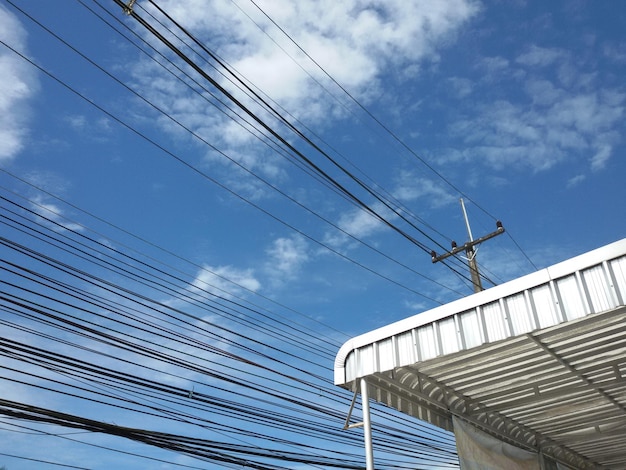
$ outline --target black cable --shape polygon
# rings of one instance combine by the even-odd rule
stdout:
[[[235,74],[216,54],[206,48],[202,43],[183,27],[174,20],[152,0],[150,1],[154,6],[224,69],[238,82],[244,86],[248,91],[282,122],[335,166],[364,189],[386,208],[441,248],[445,248],[412,223],[400,212],[379,194],[370,188],[358,178],[341,166],[329,155],[312,141],[279,113]],[[249,109],[206,73],[187,56],[144,20],[133,11],[129,14],[138,20],[150,33],[154,35],[174,53],[235,104],[283,143],[285,139],[280,136]],[[431,250],[424,245],[390,222],[371,208],[333,179],[319,167],[291,145],[287,144],[290,150],[313,168],[342,192],[354,201],[358,206],[393,230],[399,233],[426,252],[430,254]],[[459,276],[471,281],[469,277],[447,263],[443,263]],[[175,34],[168,29],[171,34],[178,38]],[[113,0],[119,4],[121,0]]]
[[[56,195],[37,186],[10,172],[4,168],[0,167],[0,170],[11,177],[76,210],[146,245],[194,267],[195,268],[228,282],[249,293],[257,296],[288,311],[314,322],[348,338],[348,335],[310,316],[298,311],[249,289],[245,286],[237,283],[215,272],[208,270],[205,266],[195,263],[159,246],[91,213],[68,201],[63,199]],[[114,240],[100,233],[95,231],[76,221],[71,221],[84,229],[94,233],[104,239],[108,240],[113,246],[120,246],[141,256],[155,263],[161,264],[170,272],[178,272],[184,275],[189,275],[175,267],[160,260],[133,249],[118,240]],[[204,283],[206,285],[223,293],[232,296],[242,302],[245,300],[232,292],[227,292],[217,286]],[[293,318],[289,318],[282,316],[283,321],[279,323],[284,325],[288,324],[293,325],[294,323]],[[11,193],[32,203],[32,201],[14,192]],[[260,311],[261,307],[257,305],[251,304]],[[337,348],[341,343],[336,343]],[[319,335],[319,330],[315,332]]]
[[[496,222],[497,218],[491,214],[467,195],[439,172],[421,157],[394,132],[371,112],[331,75],[279,25],[262,9],[257,4],[254,0],[248,0],[275,26],[317,67],[344,93],[363,111],[383,129],[398,143],[438,177],[458,193],[468,200],[472,202],[478,207]]]
[[[412,212],[392,195],[389,191],[382,187],[366,174],[356,165],[334,148],[296,117],[283,108],[263,92],[265,97],[274,103],[274,105],[280,107],[283,112],[287,114],[296,122],[319,140],[324,142],[330,149],[361,174],[372,184],[381,189],[385,196],[410,216],[441,237],[451,241],[451,238],[445,235],[431,225],[425,220]],[[347,111],[360,121],[359,117],[344,103],[337,97],[308,71],[292,56],[260,25],[234,1],[230,2],[244,15],[286,55],[305,73],[328,95]],[[256,4],[254,5],[293,43],[302,51],[302,49],[283,29]],[[250,86],[255,86],[251,82]],[[320,65],[314,62],[316,66]],[[327,76],[328,72],[324,71]],[[228,65],[233,69],[232,65]],[[223,58],[222,61],[226,62]]]
[[[35,435],[53,437],[59,438],[64,440],[99,449],[148,460],[182,468],[188,468],[196,470],[205,470],[205,467],[199,467],[175,462],[144,455],[134,452],[125,451],[108,446],[99,445],[90,442],[82,441],[78,439],[68,437],[68,435],[77,434],[88,434],[92,432],[88,431],[84,431],[64,433],[53,433],[14,423],[4,422],[7,425],[21,429],[26,429],[26,431],[7,430],[11,432],[22,432]]]
[[[66,242],[60,241],[58,234],[46,235],[45,243],[51,243],[52,240],[63,245],[62,250],[69,253],[68,248],[72,246],[72,252],[77,251],[78,256],[92,263],[102,266],[106,269],[112,270],[125,277],[134,278],[141,284],[152,287],[158,291],[179,299],[188,301],[204,309],[209,308],[214,313],[242,325],[249,323],[255,324],[258,331],[271,331],[271,335],[279,335],[283,341],[292,342],[298,337],[298,345],[308,349],[314,349],[308,344],[310,336],[288,335],[274,328],[260,327],[249,314],[259,312],[226,299],[221,299],[224,303],[216,302],[209,292],[199,287],[195,288],[201,292],[194,292],[194,297],[186,285],[178,286],[170,287],[154,279],[169,283],[169,281],[142,269],[129,264],[128,262],[111,257],[114,262],[124,264],[126,268],[118,268],[113,262],[104,262],[103,258],[110,257],[108,253],[96,249],[96,255],[90,254],[83,249],[76,248],[76,244],[88,248],[84,243],[72,241],[73,246]],[[68,232],[85,239],[103,248],[124,256],[126,255],[101,242],[92,239],[69,228]],[[135,258],[129,257],[128,259],[134,262],[138,262],[143,266],[155,269],[154,267],[141,262]],[[31,212],[30,210],[0,196],[0,200],[4,200],[16,205],[26,211]],[[242,313],[250,318],[245,324],[238,317]],[[41,215],[36,216],[43,219],[54,225],[55,221],[48,219]],[[44,235],[36,229],[34,237],[41,239],[39,235]],[[158,274],[169,275],[164,271],[156,269]],[[143,274],[137,275],[129,269],[136,270]],[[185,283],[185,280],[174,278],[178,281]],[[290,328],[289,329],[298,333],[298,329]],[[196,295],[202,297],[202,300],[197,300]],[[325,354],[331,355],[330,349]],[[4,217],[0,215],[0,220]],[[89,257],[88,259],[81,255]]]
[[[39,464],[43,464],[63,467],[66,468],[70,468],[84,470],[92,470],[88,467],[83,467],[66,464],[59,463],[41,459],[35,459],[35,458],[6,453],[4,452],[0,452],[0,455],[7,457],[34,462],[36,462]]]
[[[289,41],[293,44],[347,96],[353,102],[372,119],[399,144],[407,150],[439,178],[458,193],[466,199],[471,202],[483,212],[494,220],[494,221],[499,219],[493,215],[480,205],[476,201],[461,190],[442,174],[433,167],[421,157],[393,131],[378,118],[364,105],[358,100],[328,72],[301,46],[271,17],[253,0],[249,0]],[[509,236],[519,250],[535,270],[538,269],[522,248],[507,231]],[[326,91],[329,95],[334,96],[316,80],[315,80],[318,85]],[[426,223],[425,225],[440,235],[444,236]],[[269,36],[265,30],[259,27],[263,33]],[[235,4],[240,10],[239,6]],[[290,55],[291,59],[295,61]]]
[[[347,189],[301,152],[294,147],[255,114],[245,105],[205,72],[179,49],[133,10],[130,14],[134,18],[153,35],[206,80],[253,119],[317,172],[357,203],[361,208],[404,237],[424,251],[430,253],[429,249],[422,243],[390,222],[383,216],[375,211]],[[251,92],[259,102],[263,103],[264,107],[269,110],[283,123],[334,166],[356,183],[369,194],[382,204],[389,210],[423,235],[430,239],[428,235],[409,221],[405,217],[358,178],[339,164],[328,154],[285,118],[260,96],[250,88],[215,55],[210,51],[187,30],[173,19],[152,0],[150,1],[163,15],[186,35],[225,70]],[[119,6],[124,7],[122,0],[114,0]],[[435,243],[439,244],[431,239]]]
[[[85,96],[27,57],[0,39],[0,43],[28,62],[46,75],[102,112],[116,122],[190,169],[204,178],[208,180],[238,199],[250,205],[272,219],[307,239],[331,252],[341,258],[393,284],[428,300],[440,305],[442,302],[414,289],[379,272],[349,257],[340,251],[320,241],[309,235],[250,200],[245,198],[207,174],[207,173],[194,166],[125,122]]]
[[[94,66],[99,70],[104,73],[133,94],[181,127],[205,144],[235,163],[243,169],[259,179],[264,183],[280,193],[294,203],[305,209],[325,222],[344,233],[347,233],[337,226],[313,211],[307,208],[300,203],[269,183],[240,165],[207,141],[203,139],[163,110],[159,108],[100,66],[94,62],[68,43],[18,7],[13,4],[10,0],[6,0],[15,8],[35,23]],[[414,270],[406,265],[395,260],[386,255],[379,250],[349,234],[348,235],[352,238],[358,241],[378,253],[416,274],[426,279],[447,289],[451,289],[450,288]],[[328,245],[321,242],[316,242],[319,244],[339,255],[349,259],[342,254],[337,250],[332,249]],[[457,275],[471,281],[466,275],[446,264],[447,267],[457,273]],[[301,231],[279,219],[275,217],[274,218],[302,235]],[[259,209],[259,207],[255,204],[235,193],[229,190],[233,194]],[[224,188],[221,184],[210,178],[212,182],[217,184]],[[381,200],[385,206],[392,210],[394,210],[386,204]],[[435,300],[420,294],[418,294],[430,300]],[[312,237],[306,237],[314,241]],[[365,266],[357,263],[361,267]],[[97,106],[99,110],[103,110]],[[69,88],[65,83],[64,85]]]

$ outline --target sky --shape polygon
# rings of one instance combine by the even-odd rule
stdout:
[[[261,458],[238,447],[238,458],[264,462],[271,468],[335,468],[321,456],[364,465],[360,430],[340,431],[353,396],[332,386],[333,356],[346,339],[468,295],[473,292],[464,258],[434,264],[430,258],[470,239],[460,200],[465,206],[473,239],[494,232],[500,220],[506,232],[478,246],[477,257],[485,289],[623,238],[626,230],[625,188],[626,10],[621,1],[437,1],[137,0],[129,16],[114,0],[0,1],[0,189],[2,200],[1,257],[2,399],[116,425],[194,437],[274,452]],[[99,432],[91,432],[11,417],[0,419],[0,464],[11,470],[31,468],[59,468],[242,468],[244,460],[204,460]],[[384,469],[400,461],[407,468],[455,468],[452,437],[421,423],[409,423],[381,406],[376,453]],[[298,453],[301,463],[285,461],[286,452]],[[59,355],[86,362],[70,366]]]

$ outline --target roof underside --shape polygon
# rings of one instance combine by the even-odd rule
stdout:
[[[336,384],[354,390],[359,378],[366,378],[371,397],[403,412],[452,431],[452,415],[459,416],[499,438],[526,448],[538,450],[574,468],[626,469],[626,275],[626,239],[616,243],[540,272],[428,312],[351,340],[339,352],[335,366]]]

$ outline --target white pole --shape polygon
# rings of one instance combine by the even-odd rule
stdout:
[[[372,433],[369,402],[367,383],[365,379],[361,377],[360,388],[361,386],[362,408],[363,414],[364,436],[366,460],[366,470],[374,470],[373,450],[372,439]]]
[[[467,229],[470,241],[471,243],[473,240],[473,236],[471,230],[470,225],[465,206],[463,198],[461,198],[460,201],[462,208],[463,213]]]
[[[473,284],[474,292],[479,292],[483,290],[482,283],[481,281],[476,258],[476,252],[473,246],[471,245],[466,249],[466,255],[467,255],[471,278]],[[460,201],[464,216],[469,237],[471,243],[473,242],[473,237],[463,198],[461,198]]]

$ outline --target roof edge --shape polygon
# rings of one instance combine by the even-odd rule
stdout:
[[[334,385],[343,385],[347,384],[345,370],[346,361],[351,352],[356,349],[378,341],[447,317],[497,300],[504,297],[541,285],[579,270],[590,267],[626,254],[626,238],[574,257],[483,291],[456,300],[354,337],[346,341],[339,350],[336,356],[334,364]]]

